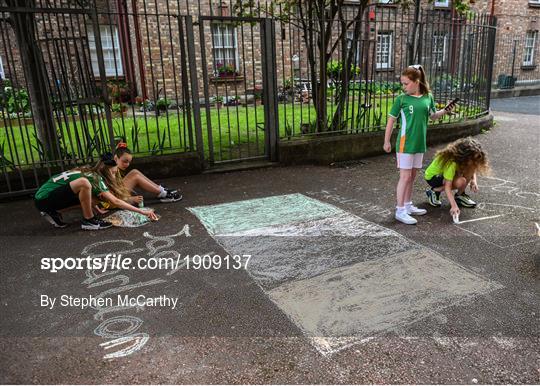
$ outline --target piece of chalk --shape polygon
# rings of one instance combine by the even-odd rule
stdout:
[[[459,224],[459,216],[458,214],[454,214],[453,216],[453,220],[454,224]]]

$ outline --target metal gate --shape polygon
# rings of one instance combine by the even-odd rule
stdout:
[[[205,138],[205,155],[211,165],[226,162],[253,159],[266,159],[277,162],[278,121],[277,88],[275,54],[275,22],[266,18],[247,18],[216,16],[199,16],[199,24],[200,54],[197,61],[202,73],[202,80],[204,95],[203,134]]]
[[[9,196],[31,192],[52,174],[83,163],[91,163],[101,153],[110,149],[113,141],[110,106],[107,102],[106,78],[96,9],[1,7],[0,12],[3,16],[0,25],[0,34],[2,38],[2,49],[0,54],[4,59],[4,74],[9,73],[9,79],[1,79],[0,169],[3,177],[0,181],[0,197]],[[99,75],[95,76],[92,69],[91,50],[88,38],[88,28],[95,31],[94,63],[99,69]]]
[[[157,10],[146,3],[135,9],[129,2],[107,3],[99,7],[89,1],[87,6],[65,4],[62,8],[49,5],[38,7],[0,7],[0,90],[0,198],[31,193],[52,175],[82,164],[92,164],[101,153],[111,150],[119,138],[126,140],[133,152],[142,156],[196,152],[207,168],[226,162],[256,159],[277,160],[278,120],[275,32],[274,20],[265,18],[199,17],[195,24],[191,15],[178,15],[178,10]]]

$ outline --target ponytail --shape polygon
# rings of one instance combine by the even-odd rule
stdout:
[[[421,65],[417,64],[415,65],[411,65],[404,69],[401,75],[406,76],[414,82],[419,81],[419,86],[420,92],[423,96],[431,93],[430,86],[426,78],[424,69]]]
[[[119,158],[124,154],[132,154],[131,150],[127,147],[127,143],[120,141],[117,145],[115,150],[114,155]]]

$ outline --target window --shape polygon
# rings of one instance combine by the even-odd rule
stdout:
[[[450,0],[435,0],[434,3],[434,7],[448,7],[450,6],[449,1]]]
[[[540,0],[529,0],[529,4],[532,5],[539,5],[540,7]]]
[[[432,42],[432,65],[435,67],[442,67],[444,64],[446,59],[447,45],[447,32],[434,32]]]
[[[381,4],[392,4],[393,2],[393,0],[378,0],[378,3]]]
[[[236,71],[238,71],[238,65],[237,44],[236,31],[234,26],[227,24],[212,24],[213,49],[215,69],[218,72],[218,68],[225,67],[232,68]]]
[[[115,26],[103,25],[100,28],[101,42],[106,76],[119,76],[124,75],[117,29]],[[95,75],[99,76],[99,68],[97,51],[95,41],[94,32],[90,26],[88,29],[88,37],[93,71]]]
[[[376,60],[376,69],[387,69],[392,67],[393,41],[393,32],[379,32],[377,35]]]
[[[536,43],[538,31],[527,31],[524,48],[523,62],[523,66],[534,66],[534,52],[536,47]]]
[[[5,74],[3,64],[2,58],[0,55],[0,79],[5,79]]]
[[[360,63],[360,56],[361,52],[360,45],[360,37],[357,37],[357,41],[356,48],[354,54],[354,60],[353,62],[357,67]],[[352,44],[354,33],[353,31],[347,31],[346,35],[347,43],[347,50],[350,50]]]

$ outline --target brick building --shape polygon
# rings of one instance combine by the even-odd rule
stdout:
[[[497,17],[497,37],[493,75],[496,82],[502,76],[513,74],[517,81],[517,85],[540,83],[540,69],[538,65],[539,53],[538,31],[540,27],[540,0],[478,0],[473,6],[475,10],[492,14]]]
[[[189,60],[186,20],[176,15],[191,15],[194,23],[194,53],[200,97],[205,95],[204,68],[206,72],[209,97],[220,97],[227,99],[229,95],[253,93],[262,87],[262,46],[260,25],[256,23],[236,23],[232,20],[202,19],[201,16],[231,16],[233,2],[208,0],[200,1],[159,0],[155,2],[136,0],[100,1],[97,7],[105,73],[109,80],[117,82],[116,101],[155,100],[162,98],[181,104],[188,95],[182,86],[189,81]],[[414,17],[413,11],[405,13],[390,1],[381,0],[371,8],[359,40],[355,59],[364,79],[396,81],[402,68],[411,60],[407,47],[411,40]],[[99,76],[95,34],[90,18],[86,16],[67,22],[64,15],[40,19],[38,27],[41,31],[39,44],[47,55],[52,88],[57,87],[59,82],[90,82],[92,76]],[[498,17],[499,22],[494,75],[509,74],[508,60],[511,55],[504,53],[507,36],[512,36],[512,52],[516,52],[514,60],[514,75],[518,78],[528,76],[537,79],[538,28],[539,0],[478,0],[472,6],[477,12],[490,13]],[[477,34],[466,36],[461,28],[463,21],[452,10],[449,0],[424,3],[422,42],[414,57],[426,67],[432,80],[446,73],[461,73],[465,64],[460,58],[474,42],[484,38]],[[292,79],[301,80],[309,79],[306,52],[301,30],[292,23],[276,22],[276,67],[278,86],[283,87]],[[1,24],[3,40],[0,43],[0,76],[17,80],[24,85],[18,52],[12,32],[5,22]],[[62,81],[52,69],[61,65],[62,52],[70,53],[79,58],[75,70]],[[354,13],[356,1],[350,1],[350,14]],[[90,74],[83,74],[86,70],[83,61],[90,64]],[[63,39],[64,45],[53,43],[51,39]],[[350,41],[351,31],[345,31],[344,35]],[[340,59],[338,49],[334,59]]]

